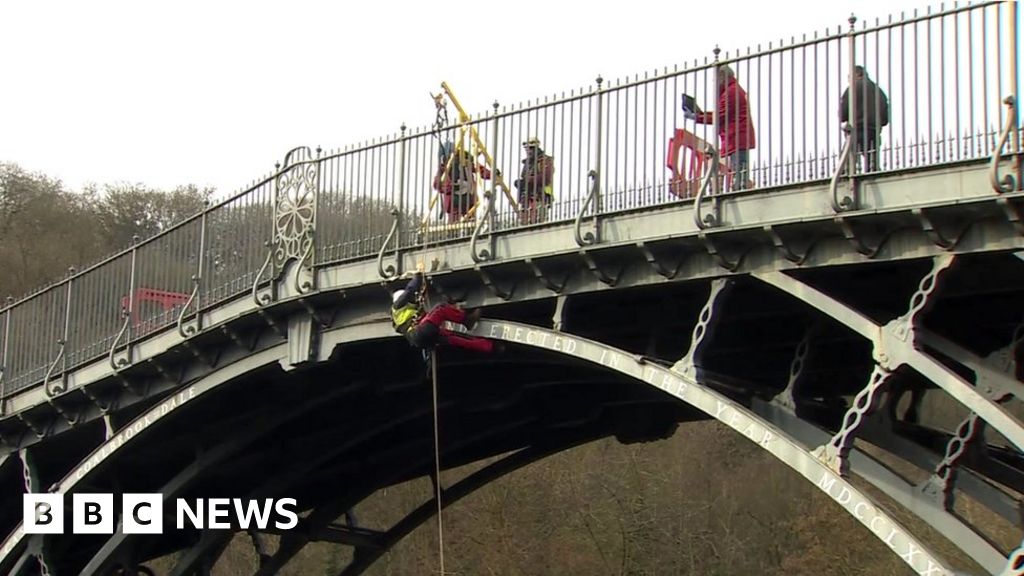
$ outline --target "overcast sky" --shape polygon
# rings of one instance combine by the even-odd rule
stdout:
[[[598,74],[610,79],[709,57],[715,45],[731,51],[846,24],[849,13],[872,20],[929,5],[911,0],[657,2],[646,0],[614,3],[615,10],[599,9],[597,3],[520,0],[513,2],[314,2],[223,2],[180,0],[175,2],[14,0],[0,3],[0,160],[59,178],[74,190],[87,183],[137,182],[164,189],[187,183],[216,187],[221,198],[269,171],[288,149],[300,145],[330,149],[397,132],[403,122],[416,127],[432,124],[435,112],[429,96],[446,79],[469,112],[487,111],[494,100],[506,105],[589,85]]]

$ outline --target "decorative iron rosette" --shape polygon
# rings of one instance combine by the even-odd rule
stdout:
[[[282,172],[277,178],[277,198],[274,227],[276,238],[276,246],[274,252],[275,269],[279,272],[290,259],[305,260],[312,249],[316,210],[316,198],[318,183],[318,167],[316,163],[302,163]]]

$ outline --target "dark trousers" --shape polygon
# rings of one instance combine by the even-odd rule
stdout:
[[[879,170],[879,149],[881,145],[880,129],[869,126],[862,126],[857,129],[856,135],[857,141],[857,146],[856,153],[864,158],[860,168],[866,172],[871,172]]]

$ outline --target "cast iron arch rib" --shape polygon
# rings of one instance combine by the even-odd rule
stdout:
[[[560,332],[507,321],[481,320],[474,332],[478,335],[547,350],[578,358],[603,366],[652,385],[694,407],[740,433],[811,482],[816,488],[826,493],[919,574],[954,576],[956,572],[869,497],[814,456],[797,441],[759,415],[719,393],[673,370],[648,362],[629,353],[598,342]]]

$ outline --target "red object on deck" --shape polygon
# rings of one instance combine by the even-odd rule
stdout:
[[[121,300],[121,306],[123,310],[129,310],[131,314],[132,323],[136,325],[140,323],[139,312],[140,309],[139,304],[145,302],[154,302],[160,304],[164,313],[169,313],[176,305],[184,305],[188,300],[191,295],[183,293],[161,290],[146,288],[138,288],[134,292],[132,297],[127,296],[123,296]]]
[[[710,161],[711,156],[705,151],[709,148],[707,142],[685,129],[676,129],[673,136],[669,140],[666,164],[672,173],[669,185],[670,191],[681,198],[690,198],[695,197],[700,187],[705,163]],[[727,164],[719,162],[719,175],[725,179],[725,186],[731,189],[733,174]],[[685,166],[679,167],[680,151],[685,148],[691,153],[683,157]]]

